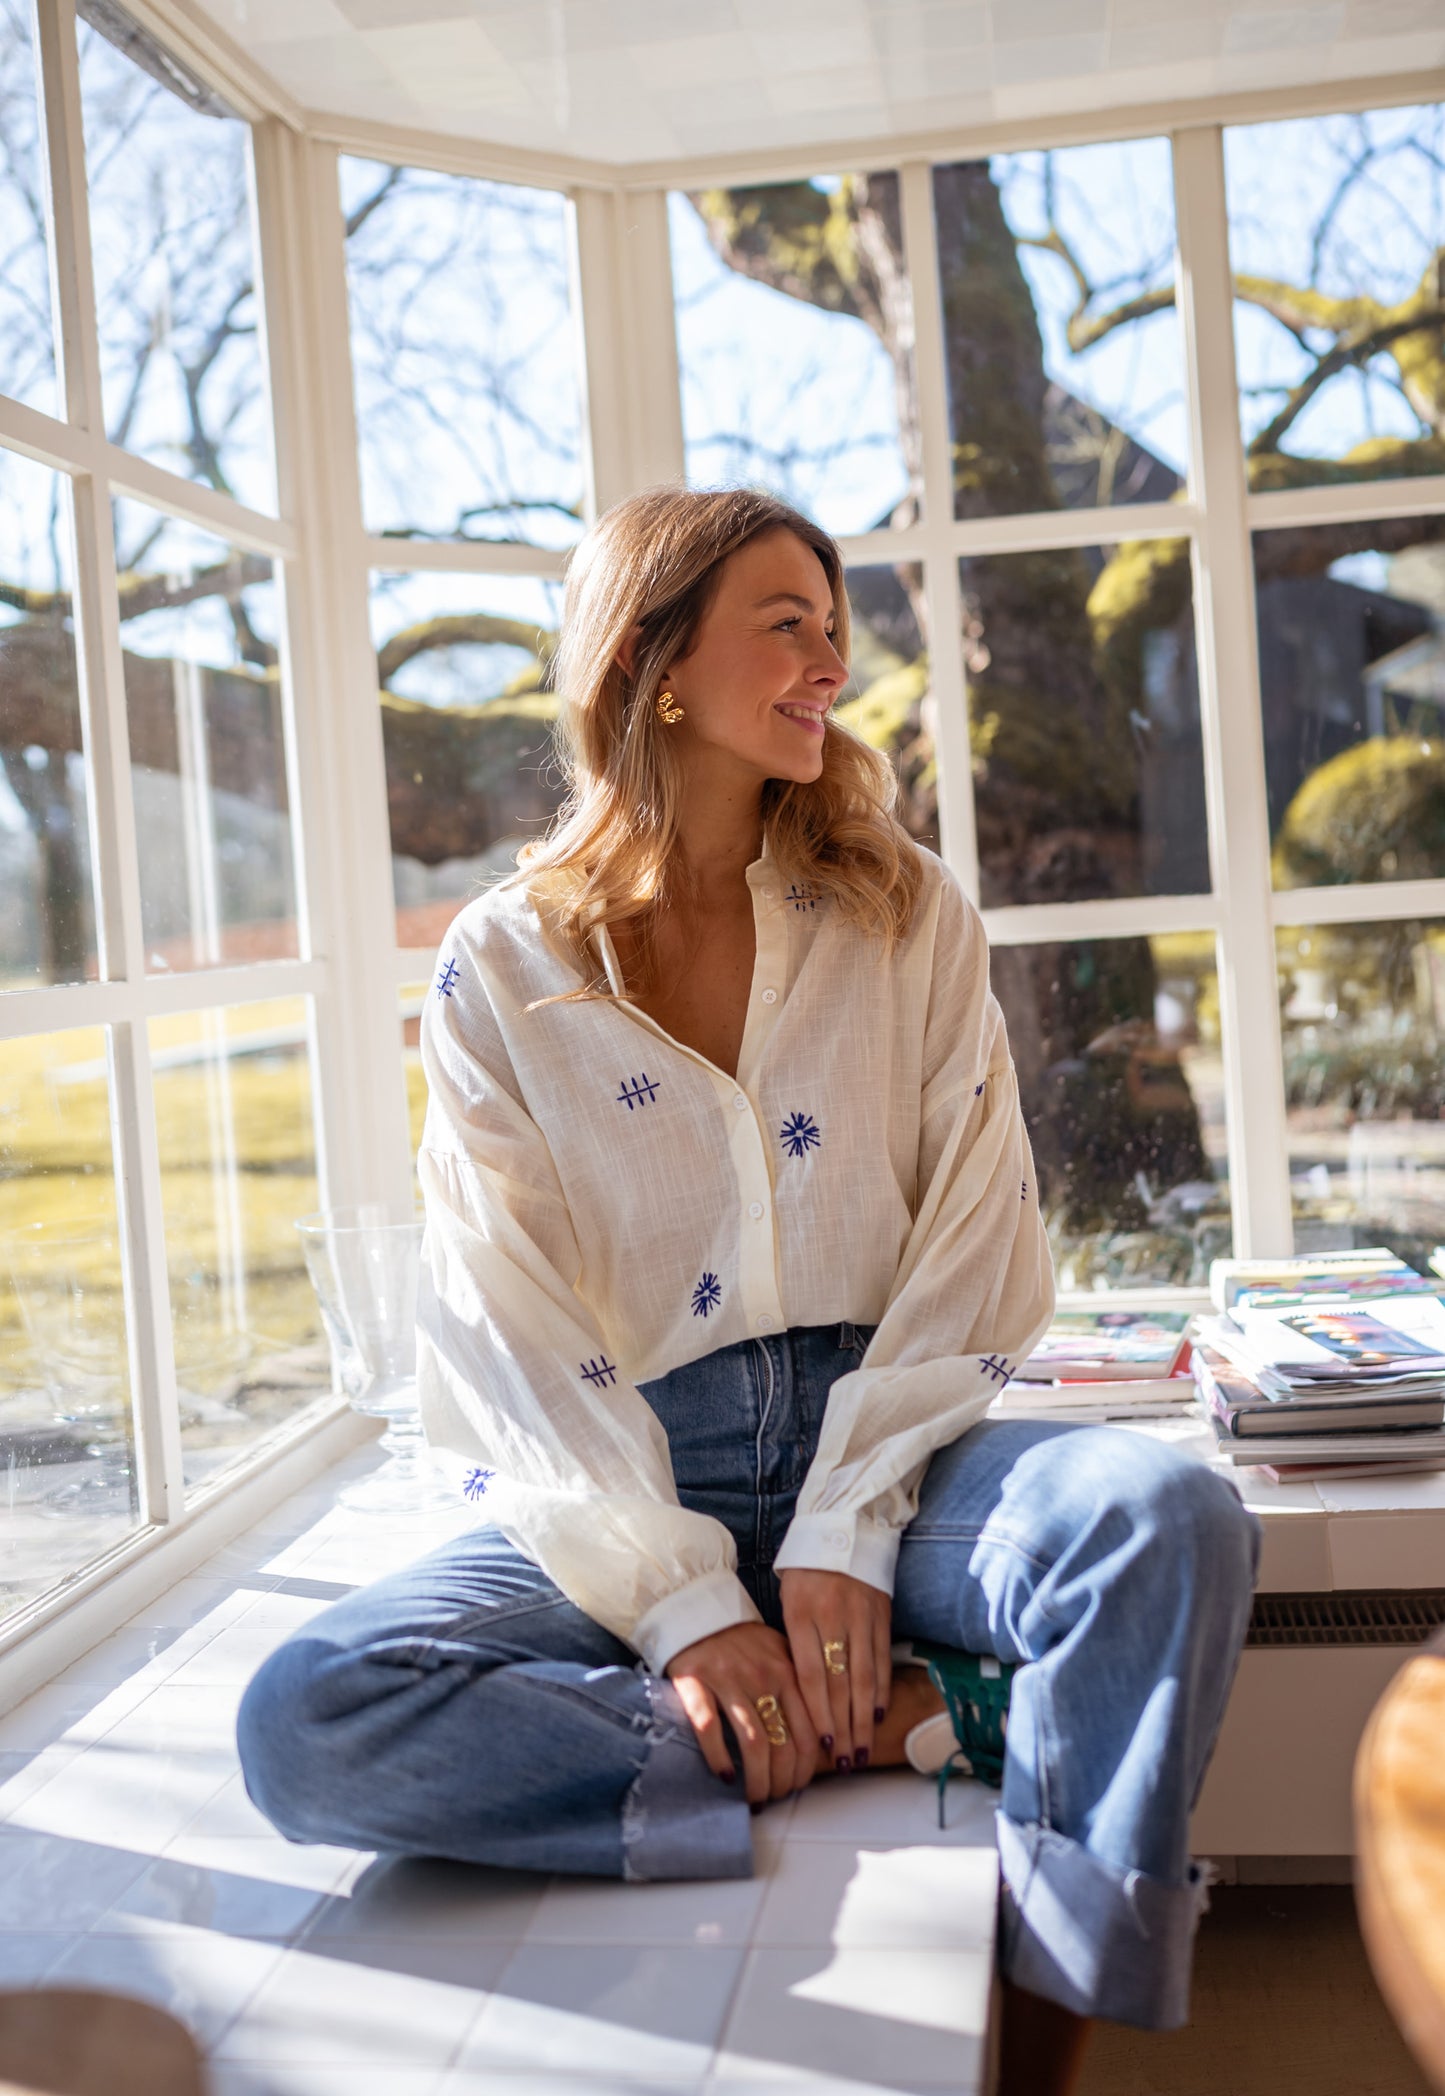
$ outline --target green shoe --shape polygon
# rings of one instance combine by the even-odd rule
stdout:
[[[911,1645],[895,1648],[897,1660],[921,1662],[945,1703],[945,1713],[912,1728],[904,1749],[912,1766],[938,1777],[940,1829],[944,1826],[944,1794],[953,1774],[970,1774],[996,1789],[1002,1782],[1009,1699],[1018,1664],[1003,1662],[992,1656],[966,1653],[917,1639]]]

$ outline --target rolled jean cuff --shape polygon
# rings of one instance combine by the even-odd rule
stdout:
[[[999,1811],[996,1816],[1002,1884],[1000,1967],[1006,1979],[1075,2013],[1157,2031],[1177,2029],[1187,2022],[1193,1947],[1198,1920],[1207,1903],[1208,1871],[1195,1863],[1185,1884],[1175,1886],[1140,1872],[1110,1866],[1073,1841],[1041,1825],[1016,1823]]]
[[[622,1813],[623,1877],[629,1881],[751,1877],[754,1869],[750,1814],[745,1797],[731,1794],[705,1762],[675,1689],[665,1679],[647,1678],[653,1716],[646,1735],[645,1757],[625,1796]]]

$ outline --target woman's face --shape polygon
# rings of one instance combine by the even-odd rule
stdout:
[[[845,682],[848,672],[833,643],[834,609],[825,571],[816,554],[790,531],[782,526],[754,539],[726,561],[689,653],[672,665],[664,684],[683,708],[686,718],[663,731],[732,756],[764,777],[811,783],[822,771],[825,715]]]

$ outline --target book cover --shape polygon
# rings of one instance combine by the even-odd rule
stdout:
[[[1148,1376],[1167,1377],[1178,1366],[1187,1344],[1188,1312],[1074,1311],[1059,1313],[1031,1356],[1015,1372],[1015,1379],[1029,1382],[1073,1380],[1130,1380]]]
[[[1210,1263],[1209,1289],[1216,1308],[1229,1311],[1241,1290],[1266,1287],[1290,1289],[1308,1282],[1352,1275],[1378,1277],[1398,1272],[1402,1277],[1413,1272],[1388,1246],[1302,1256],[1294,1258],[1246,1260],[1218,1259]]]

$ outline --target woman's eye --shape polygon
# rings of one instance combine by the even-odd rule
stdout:
[[[794,615],[779,622],[776,630],[791,632],[796,631],[802,622],[800,616]]]

